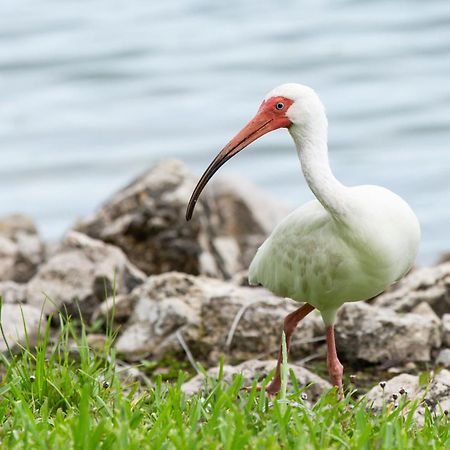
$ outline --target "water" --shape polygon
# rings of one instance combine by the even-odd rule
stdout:
[[[450,248],[450,1],[282,1],[236,1],[221,2],[186,0],[142,1],[109,1],[3,0],[0,4],[0,214],[21,211],[34,216],[45,239],[57,239],[77,219],[91,212],[118,188],[160,158],[179,157],[200,173],[215,153],[253,115],[266,91],[281,83],[292,81],[313,85],[327,106],[330,124],[330,149],[333,171],[347,185],[372,183],[384,185],[402,195],[414,207],[423,227],[423,239],[419,261],[423,264],[433,263],[442,251]],[[229,163],[222,172],[239,173],[260,184],[291,205],[299,205],[312,197],[300,173],[297,157],[287,132],[279,131],[263,139]]]

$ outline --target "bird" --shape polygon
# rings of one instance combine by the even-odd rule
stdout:
[[[216,156],[200,178],[187,205],[186,220],[190,220],[196,203],[202,191],[215,172],[231,158],[263,135],[281,128],[287,129],[295,144],[304,177],[315,198],[294,210],[281,221],[258,249],[249,267],[249,285],[261,285],[276,295],[289,298],[301,304],[299,308],[286,316],[282,325],[288,352],[294,331],[300,321],[315,309],[320,312],[326,331],[327,365],[330,379],[343,399],[343,367],[337,355],[334,329],[338,310],[344,303],[367,300],[381,293],[408,273],[414,264],[420,241],[420,224],[411,207],[399,196],[386,188],[374,185],[345,186],[335,177],[330,167],[328,155],[328,122],[324,106],[316,92],[310,87],[295,83],[287,83],[273,89],[264,98],[255,116]],[[274,395],[280,390],[282,355],[281,346],[273,380],[266,387],[267,394]]]

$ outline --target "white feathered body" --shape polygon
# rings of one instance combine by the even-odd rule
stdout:
[[[368,299],[380,293],[408,272],[414,263],[420,239],[420,228],[417,218],[406,202],[397,195],[384,188],[376,186],[359,186],[348,188],[346,202],[347,211],[336,218],[316,200],[307,203],[294,211],[283,220],[259,249],[252,262],[249,271],[250,284],[260,284],[280,296],[310,303],[320,311],[326,324],[333,324],[337,310],[343,303]]]

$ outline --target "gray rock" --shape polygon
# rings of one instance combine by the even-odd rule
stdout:
[[[264,290],[238,286],[220,280],[177,273],[169,273],[150,277],[130,294],[121,298],[120,303],[125,305],[120,314],[121,319],[131,314],[116,342],[116,349],[128,359],[137,359],[149,355],[159,358],[167,354],[175,354],[185,357],[180,341],[184,340],[195,358],[208,365],[217,364],[220,354],[224,353],[227,361],[238,362],[256,357],[267,357],[275,354],[279,346],[284,316],[300,306],[294,302],[276,297]],[[293,347],[293,357],[304,355],[304,350],[310,348],[305,341],[311,340],[313,333],[313,322],[307,317],[299,326],[294,338]],[[100,308],[99,313],[106,314],[113,305],[110,301]],[[300,340],[305,345],[294,345]]]
[[[26,303],[27,294],[26,293],[26,285],[17,283],[13,281],[0,281],[0,295],[5,303]]]
[[[423,302],[427,303],[436,313],[440,317],[444,314],[450,311],[450,262],[445,262],[434,267],[430,267],[414,270],[390,290],[381,295],[374,300],[373,304],[377,306],[386,307],[390,308],[398,312],[410,312],[418,305]]]
[[[450,251],[444,251],[440,256],[438,260],[438,263],[450,262]]]
[[[366,397],[373,406],[374,410],[379,410],[386,404],[396,402],[393,398],[393,394],[397,395],[397,401],[401,396],[400,391],[403,390],[405,391],[408,399],[416,399],[421,391],[421,387],[419,383],[419,376],[404,373],[396,376],[387,382],[383,390],[379,384],[375,386],[367,393]]]
[[[439,317],[430,306],[429,303],[423,302],[422,302],[413,308],[411,312],[420,316],[429,318],[435,325],[441,327],[441,320]]]
[[[393,394],[397,395],[397,402],[401,397],[400,390],[403,388],[406,392],[407,398],[411,400],[419,400],[420,404],[415,416],[416,420],[423,423],[424,404],[426,403],[433,413],[440,414],[442,410],[447,409],[450,404],[450,371],[443,369],[438,372],[432,374],[430,382],[426,385],[420,385],[419,376],[404,374],[399,375],[387,382],[384,390],[378,385],[372,388],[367,394],[367,399],[372,402],[374,410],[380,410],[384,404],[394,403]]]
[[[50,313],[64,306],[70,314],[78,315],[78,304],[84,317],[89,318],[93,310],[107,297],[111,295],[115,285],[117,294],[123,294],[128,292],[144,281],[145,275],[128,261],[123,252],[118,248],[90,238],[80,233],[70,232],[64,239],[59,249],[47,262],[40,266],[38,272],[27,285],[27,301],[40,309],[44,303],[44,313]]]
[[[436,359],[436,364],[447,368],[450,368],[450,348],[443,348],[445,349],[441,349]]]
[[[443,337],[442,335],[443,340],[443,344],[447,346],[448,347],[450,347],[450,314],[444,314],[442,317],[442,331]]]
[[[431,383],[424,390],[424,394],[428,404],[436,411],[436,407],[444,401],[448,401],[450,398],[450,371],[446,369],[441,370],[436,372],[432,378]]]
[[[28,281],[36,272],[37,268],[44,258],[44,246],[40,239],[36,228],[32,220],[26,216],[18,215],[12,215],[0,219],[0,281],[14,281],[22,283]]]
[[[6,352],[8,348],[12,351],[16,349],[18,345],[26,345],[27,337],[30,345],[33,346],[39,331],[39,327],[41,322],[41,313],[39,309],[29,305],[24,305],[5,303],[1,309],[1,324],[6,341],[0,333],[0,352]]]
[[[160,163],[117,193],[95,214],[76,225],[76,229],[88,235],[120,247],[134,264],[149,275],[177,271],[196,275],[201,274],[229,279],[234,273],[247,268],[258,247],[273,228],[286,213],[287,209],[250,184],[234,177],[219,181],[213,180],[198,201],[195,213],[190,223],[185,220],[186,207],[193,189],[198,179],[180,161],[169,160]]]
[[[123,323],[127,322],[131,315],[134,309],[136,303],[138,299],[136,296],[127,294],[121,294],[114,297],[109,297],[98,306],[94,311],[92,318],[92,320],[96,320],[101,317],[114,317],[114,321],[117,323]]]
[[[289,208],[278,199],[273,197],[245,179],[236,175],[228,176],[220,175],[211,185],[214,206],[219,219],[218,224],[218,236],[229,236],[237,242],[240,255],[240,266],[228,271],[230,275],[236,273],[240,270],[248,268],[258,248],[275,227],[289,212]],[[220,255],[225,255],[225,252],[219,252]]]
[[[243,386],[251,386],[254,380],[260,382],[266,378],[269,373],[275,369],[276,362],[272,360],[270,361],[250,360],[235,366],[225,365],[223,368],[223,381],[228,384],[232,382],[235,375],[241,374],[243,378]],[[289,364],[289,367],[293,372],[300,387],[305,387],[310,385],[307,391],[308,398],[314,402],[322,393],[332,388],[331,384],[324,380],[322,378],[303,367]],[[203,374],[199,374],[187,382],[182,385],[182,390],[188,395],[193,395],[204,390],[208,390],[208,381]],[[220,367],[212,367],[207,372],[207,376],[213,379],[217,379]],[[292,384],[289,378],[288,385]]]
[[[431,361],[431,349],[441,347],[441,324],[433,317],[410,313],[406,314],[398,314],[390,309],[376,307],[362,302],[345,304],[339,312],[336,327],[336,338],[339,351],[350,361],[362,360],[373,363],[377,363],[389,361],[401,362],[414,361]]]

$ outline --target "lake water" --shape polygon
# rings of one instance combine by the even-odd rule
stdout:
[[[423,239],[419,261],[423,264],[433,263],[442,251],[450,248],[450,2],[446,1],[263,1],[127,0],[109,1],[3,0],[0,4],[0,215],[18,211],[33,215],[46,239],[57,239],[78,218],[87,215],[119,187],[163,157],[181,157],[199,174],[220,148],[254,114],[264,94],[278,84],[293,81],[311,85],[318,91],[328,110],[330,125],[330,154],[334,172],[346,185],[376,183],[398,192],[414,207],[423,227]],[[292,142],[286,132],[280,131],[262,140],[230,162],[222,171],[238,173],[255,181],[291,205],[299,205],[312,197],[302,177]]]

